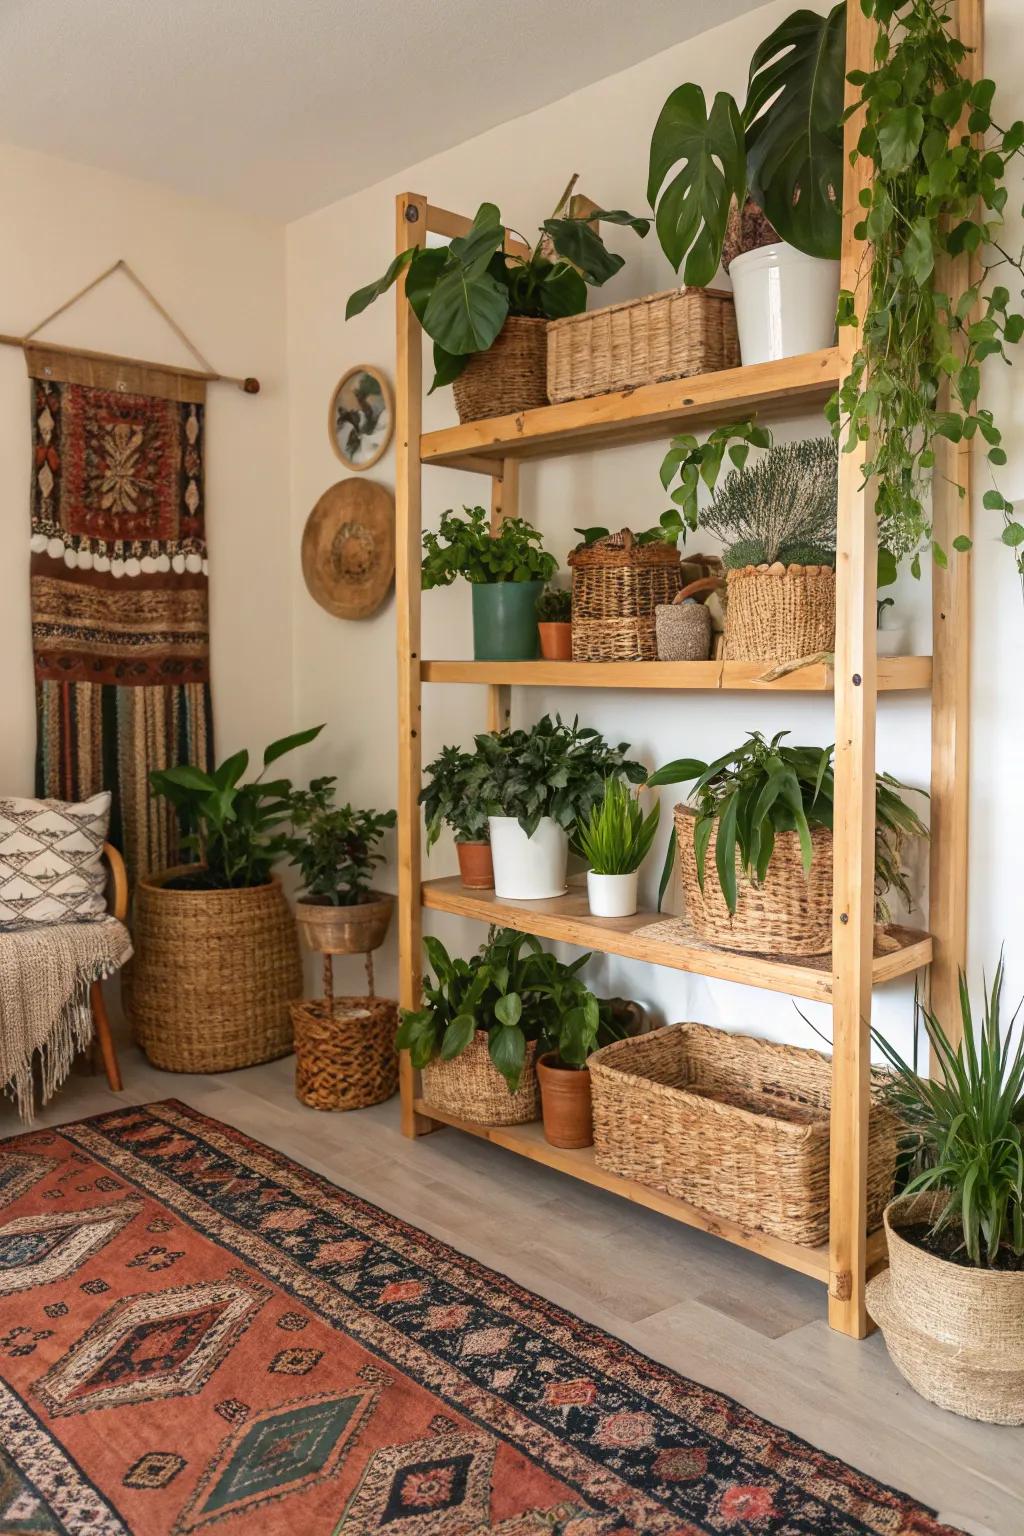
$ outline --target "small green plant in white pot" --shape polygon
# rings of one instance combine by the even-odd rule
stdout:
[[[589,865],[587,879],[589,907],[592,915],[611,918],[631,916],[636,913],[639,870],[650,851],[659,821],[660,807],[658,802],[646,816],[637,799],[620,779],[610,778],[605,783],[602,799],[577,826],[576,840]]]

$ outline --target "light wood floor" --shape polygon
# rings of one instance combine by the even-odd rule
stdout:
[[[723,1243],[454,1131],[441,1131],[414,1143],[403,1139],[398,1128],[397,1100],[353,1115],[322,1115],[304,1108],[293,1097],[291,1060],[222,1076],[192,1077],[156,1072],[132,1046],[119,1050],[127,1089],[117,1098],[100,1077],[75,1073],[39,1120],[49,1126],[107,1109],[118,1102],[149,1102],[173,1096],[233,1125],[605,1329],[681,1373],[728,1394],[766,1417],[938,1510],[944,1520],[977,1536],[1024,1536],[1024,1430],[977,1425],[934,1408],[915,1396],[890,1364],[880,1335],[858,1344],[830,1331],[824,1320],[824,1291],[818,1284]],[[7,1103],[0,1107],[0,1136],[16,1134],[21,1127]]]

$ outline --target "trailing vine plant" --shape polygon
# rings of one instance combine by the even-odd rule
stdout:
[[[1024,121],[1002,128],[991,114],[995,85],[989,78],[972,83],[963,72],[969,51],[951,32],[944,0],[860,0],[864,13],[880,26],[872,70],[849,73],[859,96],[846,115],[863,110],[863,125],[850,161],[869,160],[872,174],[859,199],[865,212],[854,232],[872,248],[862,336],[850,373],[826,411],[848,452],[860,441],[871,443],[865,476],[875,484],[880,547],[879,580],[894,580],[897,561],[909,556],[913,575],[920,575],[922,551],[930,545],[936,562],[945,567],[949,554],[934,538],[927,497],[939,438],[955,443],[981,435],[992,467],[1006,464],[1001,434],[991,412],[979,406],[980,364],[989,355],[1011,362],[1007,350],[1024,337],[1024,315],[1014,308],[1008,286],[990,281],[996,268],[1024,274],[1024,252],[1014,255],[1001,244],[1007,166],[1024,147]],[[1018,571],[1024,580],[1024,527],[1009,500],[994,486],[985,492],[982,505],[1003,515],[1002,541],[1013,549]],[[970,258],[977,278],[950,292],[945,258]],[[838,323],[855,326],[858,318],[854,292],[840,292]],[[966,550],[971,541],[961,535],[953,547]]]

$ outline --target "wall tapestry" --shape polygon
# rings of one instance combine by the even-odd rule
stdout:
[[[148,772],[182,761],[213,768],[203,461],[204,381],[166,368],[106,361],[29,345],[25,348],[32,388],[31,594],[37,709],[37,794],[77,802],[106,787],[113,792],[111,838],[123,849],[132,879],[177,862],[178,825],[166,802],[151,799]]]

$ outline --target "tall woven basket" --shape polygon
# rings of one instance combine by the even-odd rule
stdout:
[[[612,1043],[589,1057],[597,1166],[665,1192],[710,1213],[793,1242],[817,1247],[829,1236],[829,1156],[831,1060],[819,1052],[730,1033],[687,1022]],[[871,1109],[868,1151],[867,1198],[869,1228],[878,1225],[893,1185],[899,1123],[891,1111],[876,1102]]]
[[[397,1005],[392,1001],[365,996],[292,1004],[296,1062],[295,1096],[308,1107],[324,1111],[344,1111],[365,1108],[390,1098],[398,1088],[398,1060],[395,1044]]]
[[[465,1120],[488,1125],[511,1125],[531,1122],[540,1118],[540,1096],[535,1061],[537,1044],[528,1041],[524,1068],[519,1088],[511,1094],[505,1080],[490,1061],[487,1032],[477,1031],[472,1041],[460,1055],[449,1061],[436,1060],[424,1068],[422,1074],[423,1096],[428,1105]]]
[[[695,811],[690,806],[676,805],[675,820],[686,920],[699,938],[712,945],[746,953],[807,957],[830,953],[832,945],[833,846],[831,831],[821,827],[811,828],[812,862],[808,875],[804,874],[798,837],[795,832],[778,832],[763,886],[755,884],[738,869],[736,914],[730,913],[720,887],[716,867],[717,826],[713,829],[706,854],[704,890],[700,888],[694,844]]]
[[[655,612],[659,605],[671,603],[681,586],[681,561],[677,550],[661,543],[639,545],[631,531],[627,529],[572,551],[567,558],[572,571],[572,648],[574,661],[647,661],[657,659]]]
[[[453,382],[453,393],[460,423],[515,413],[547,404],[547,361],[546,320],[525,317],[509,317],[489,351],[472,355],[464,370]]]
[[[136,889],[133,930],[135,957],[131,1010],[136,1036],[151,1063],[162,1070],[203,1073],[220,1072],[250,1066],[288,1054],[293,1049],[289,1002],[302,992],[302,971],[295,923],[278,881],[247,889],[197,891],[166,889],[166,881],[187,871],[178,869],[141,879]]]
[[[726,659],[779,664],[834,651],[836,624],[836,578],[834,569],[827,566],[781,565],[746,568],[727,571],[727,604],[725,626]]]

